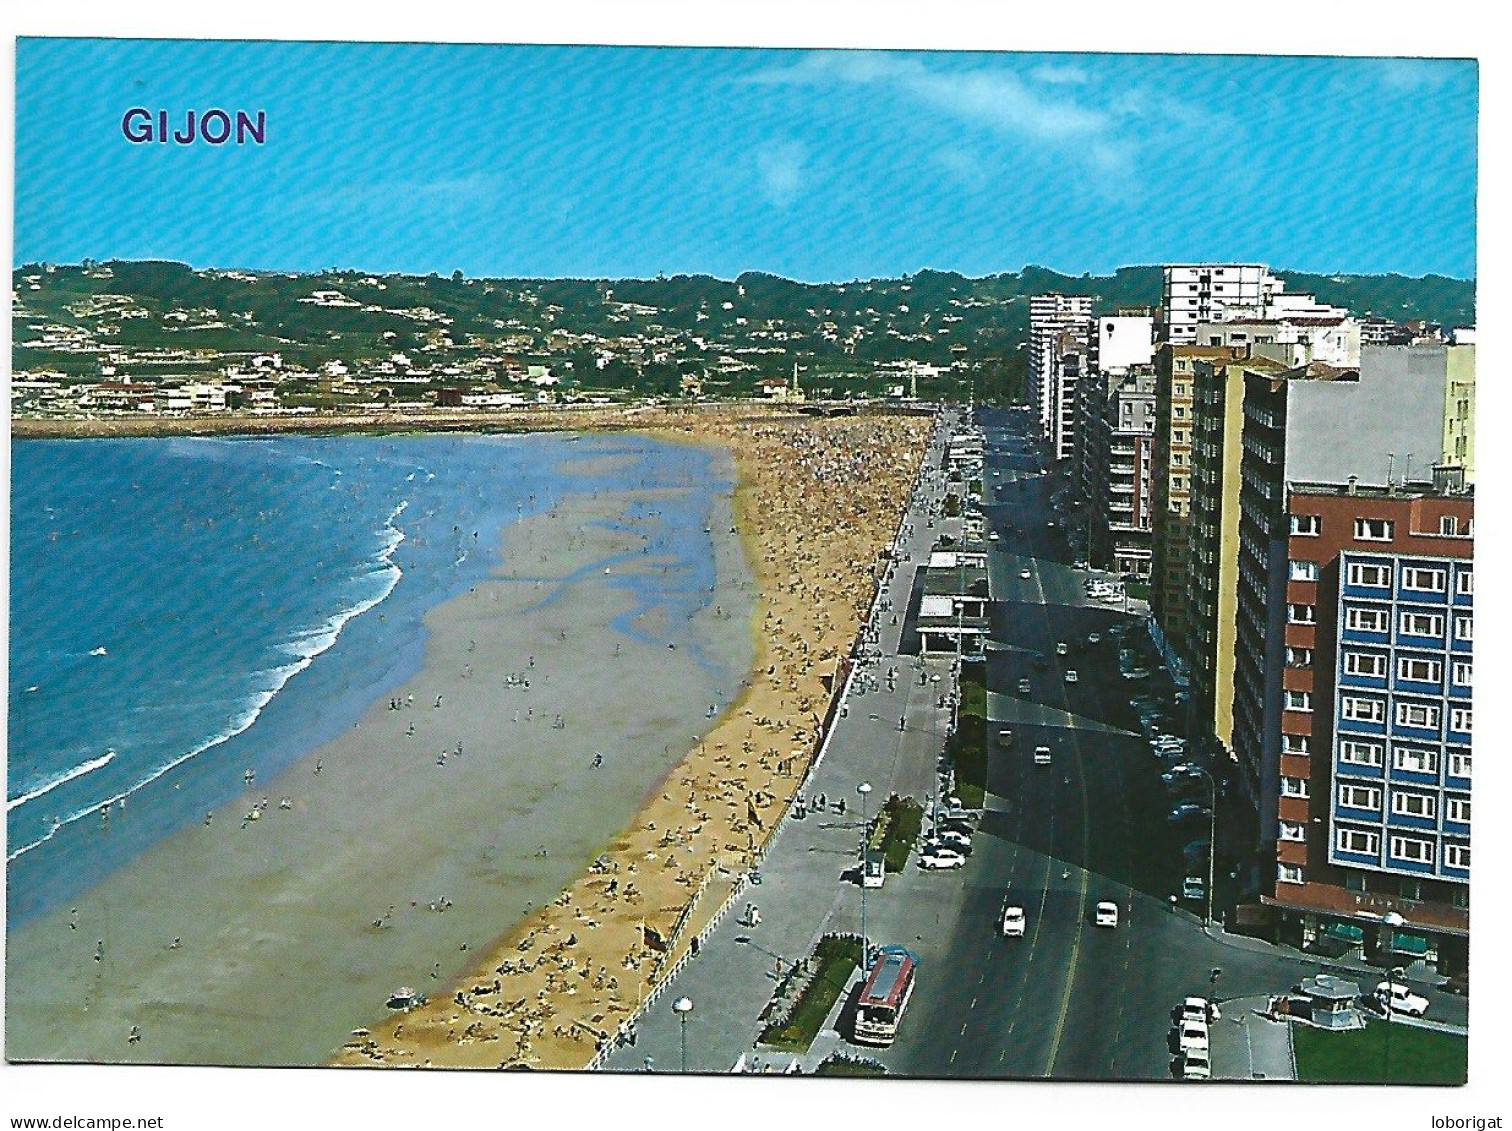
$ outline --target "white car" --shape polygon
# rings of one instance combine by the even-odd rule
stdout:
[[[1182,899],[1202,901],[1206,892],[1204,879],[1199,876],[1188,876],[1183,879],[1182,890]]]
[[[936,832],[934,839],[937,844],[947,849],[960,852],[969,852],[972,846],[972,842],[970,836],[956,830],[947,829]]]
[[[1375,993],[1376,1002],[1384,1009],[1389,999],[1391,1012],[1405,1014],[1411,1016],[1422,1016],[1430,1005],[1426,998],[1411,991],[1410,987],[1402,983],[1394,983],[1383,981],[1376,986]]]
[[[1033,761],[1037,765],[1051,765],[1051,751],[1049,747],[1044,745],[1040,745],[1035,748]]]
[[[927,848],[919,857],[918,866],[923,869],[932,870],[952,869],[963,867],[966,861],[965,856],[953,850],[939,847]]]
[[[1201,997],[1194,996],[1185,998],[1179,1008],[1178,1022],[1188,1020],[1197,1020],[1209,1024],[1220,1019],[1221,1015],[1218,1006]]]
[[[992,531],[989,535],[989,541],[996,541],[1000,540],[1000,534],[996,531]]]
[[[1056,643],[1056,654],[1060,656],[1064,656],[1068,654],[1068,644],[1063,641]]]
[[[1102,901],[1096,905],[1094,922],[1096,926],[1114,928],[1118,927],[1119,915],[1117,903],[1110,901]]]
[[[1002,933],[1004,937],[1024,937],[1026,928],[1026,919],[1024,909],[1020,906],[1013,905],[1005,907],[1001,924]]]
[[[1022,568],[1019,575],[1021,579],[1028,580],[1032,579],[1032,571],[1028,568]]]
[[[1087,643],[1094,646],[1100,643],[1102,638],[1099,633],[1094,632],[1089,634],[1087,637]]]
[[[1076,669],[1068,669],[1064,676],[1064,682],[1068,684],[1073,684],[1077,683],[1079,678]]]
[[[1029,694],[1031,691],[1031,685],[1030,681],[1027,677],[1019,679],[1017,686],[1018,694]]]
[[[1209,1046],[1209,1033],[1207,1024],[1204,1020],[1187,1018],[1180,1021],[1177,1029],[1179,1050],[1184,1053],[1193,1050],[1201,1050],[1205,1053]]]
[[[1186,1050],[1183,1054],[1181,1062],[1181,1071],[1182,1079],[1207,1080],[1211,1078],[1211,1067],[1207,1049],[1194,1048]]]

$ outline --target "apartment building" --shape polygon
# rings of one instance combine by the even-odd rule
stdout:
[[[1090,348],[1092,301],[1090,296],[1046,294],[1032,297],[1030,301],[1030,333],[1028,372],[1031,403],[1037,412],[1042,435],[1048,443],[1052,460],[1071,458],[1075,428],[1077,388],[1087,367]]]
[[[1087,433],[1088,497],[1086,505],[1089,559],[1103,568],[1143,578],[1150,575],[1154,503],[1153,464],[1156,377],[1153,367],[1146,365],[1121,375],[1097,375],[1092,381],[1097,390],[1087,407]]]
[[[1200,325],[1222,323],[1246,318],[1267,321],[1296,321],[1309,318],[1344,318],[1349,311],[1320,303],[1308,293],[1286,293],[1284,282],[1270,273],[1263,264],[1175,264],[1164,268],[1163,339],[1172,344],[1192,344],[1199,341],[1197,329]]]
[[[1365,488],[1355,484],[1292,484],[1286,498],[1286,602],[1289,613],[1284,635],[1274,886],[1261,900],[1277,910],[1281,935],[1295,945],[1332,952],[1362,944],[1370,961],[1388,965],[1426,958],[1446,974],[1464,972],[1467,956],[1470,862],[1473,594],[1473,499],[1457,469],[1438,468],[1431,483]]]

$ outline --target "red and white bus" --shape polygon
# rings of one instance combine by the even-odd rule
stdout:
[[[853,1029],[853,1041],[859,1045],[890,1046],[897,1035],[898,1024],[912,993],[918,956],[904,947],[895,945],[880,947],[870,967],[858,1002]]]

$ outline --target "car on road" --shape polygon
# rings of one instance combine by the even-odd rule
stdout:
[[[1111,901],[1099,901],[1095,907],[1094,922],[1097,927],[1117,928],[1119,920],[1118,904]]]
[[[1100,643],[1102,639],[1101,634],[1094,632],[1087,635],[1087,644],[1094,646]]]
[[[1211,1065],[1207,1048],[1192,1048],[1184,1051],[1180,1061],[1180,1072],[1182,1080],[1207,1080],[1211,1078]]]
[[[1068,684],[1073,684],[1077,683],[1079,679],[1076,669],[1068,669],[1065,673],[1064,678],[1064,682]]]
[[[1150,673],[1147,669],[1140,667],[1136,667],[1122,671],[1122,677],[1127,680],[1143,680],[1149,678]]]
[[[1029,678],[1026,677],[1018,679],[1017,688],[1019,694],[1029,694],[1031,691],[1031,684]]]
[[[1407,984],[1384,981],[1376,986],[1374,996],[1377,1004],[1384,1010],[1389,1000],[1391,1012],[1405,1014],[1409,1016],[1422,1016],[1430,1005],[1426,997],[1413,993]]]
[[[1000,536],[997,531],[991,531],[988,536],[990,541],[1000,541]]]
[[[1203,1020],[1187,1018],[1179,1022],[1176,1031],[1178,1050],[1184,1053],[1190,1050],[1201,1050],[1205,1052],[1209,1046],[1209,1032],[1207,1023]]]
[[[1056,643],[1056,654],[1060,656],[1066,656],[1069,650],[1067,642],[1061,641]]]
[[[1013,739],[1013,731],[1009,728],[1000,728],[997,735],[999,743],[1005,746],[1011,746]]]
[[[1201,901],[1205,898],[1206,893],[1205,882],[1201,876],[1188,876],[1183,879],[1182,890],[1182,898],[1186,900]]]
[[[1049,747],[1045,745],[1040,745],[1035,748],[1033,761],[1037,765],[1051,765],[1051,751]]]
[[[1200,996],[1189,996],[1172,1012],[1173,1020],[1178,1024],[1185,1020],[1197,1020],[1210,1025],[1221,1018],[1221,1013],[1217,1005]]]
[[[1212,811],[1208,808],[1194,802],[1185,802],[1173,808],[1168,815],[1167,822],[1174,823],[1197,817],[1207,818],[1212,816]]]
[[[927,846],[918,858],[918,867],[927,870],[939,870],[959,868],[964,866],[966,859],[964,855],[959,852],[939,846]]]
[[[1024,910],[1021,906],[1009,905],[1004,908],[1001,924],[1001,929],[1003,937],[1024,937],[1026,928],[1026,919]]]
[[[1201,774],[1192,767],[1182,763],[1161,774],[1161,781],[1168,785],[1183,785],[1188,783],[1202,781]]]
[[[1032,571],[1028,568],[1021,568],[1019,575],[1022,580],[1028,580],[1032,579]]]

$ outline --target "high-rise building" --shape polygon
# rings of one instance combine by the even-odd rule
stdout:
[[[1349,311],[1318,302],[1312,295],[1285,292],[1285,283],[1260,264],[1208,264],[1167,265],[1164,275],[1163,339],[1173,344],[1190,344],[1198,340],[1197,326],[1242,320],[1298,322],[1309,319],[1343,318]],[[1209,341],[1201,344],[1229,344]]]
[[[1153,504],[1151,612],[1174,656],[1185,670],[1191,607],[1188,596],[1188,529],[1191,522],[1194,430],[1196,425],[1194,364],[1200,359],[1211,361],[1232,361],[1243,351],[1192,345],[1176,346],[1165,344],[1156,354],[1155,422],[1152,479]]]
[[[1031,403],[1038,416],[1042,436],[1048,441],[1052,460],[1070,458],[1074,433],[1077,387],[1086,368],[1090,344],[1092,301],[1090,296],[1046,294],[1032,297],[1030,301],[1030,330],[1028,372]]]
[[[1146,577],[1150,574],[1153,518],[1152,450],[1154,445],[1156,376],[1151,366],[1143,365],[1119,375],[1095,375],[1089,383],[1096,389],[1087,407],[1087,455],[1089,495],[1087,506],[1090,560],[1120,574]]]
[[[1322,949],[1364,944],[1369,961],[1385,965],[1427,957],[1444,973],[1463,973],[1467,957],[1472,707],[1473,567],[1473,499],[1456,468],[1434,471],[1435,483],[1375,486],[1293,483],[1287,491],[1284,658],[1280,696],[1279,787],[1274,810],[1275,879],[1262,901],[1278,910],[1280,934],[1295,945]]]
[[[1466,482],[1473,484],[1475,476],[1474,440],[1475,406],[1475,345],[1435,341],[1393,346],[1370,346],[1362,348],[1361,367],[1365,373],[1383,372],[1398,378],[1406,374],[1417,374],[1440,385],[1443,390],[1443,434],[1437,452],[1412,452],[1412,459],[1420,469],[1431,461],[1462,468]]]
[[[1253,820],[1253,840],[1263,857],[1276,836],[1272,818],[1281,789],[1279,756],[1286,698],[1286,640],[1292,627],[1316,624],[1316,602],[1289,600],[1287,484],[1299,482],[1388,488],[1409,479],[1413,453],[1425,453],[1416,466],[1425,470],[1433,465],[1442,442],[1443,378],[1431,372],[1375,368],[1356,374],[1322,366],[1286,371],[1277,377],[1253,372],[1245,376],[1242,449],[1239,473],[1239,540],[1233,712],[1234,781],[1244,804],[1232,815],[1243,824]]]

